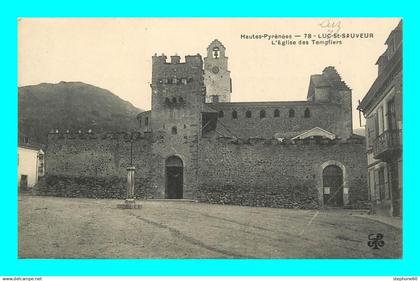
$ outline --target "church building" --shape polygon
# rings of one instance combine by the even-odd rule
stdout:
[[[53,191],[57,194],[64,192],[69,196],[123,198],[125,187],[125,168],[131,162],[136,169],[135,192],[138,198],[190,199],[211,203],[290,208],[319,208],[324,206],[353,208],[366,207],[367,197],[365,143],[364,138],[352,133],[352,91],[333,66],[325,67],[320,73],[309,76],[307,100],[295,101],[248,102],[231,102],[232,86],[226,48],[217,38],[207,48],[207,53],[203,60],[201,55],[187,55],[183,61],[177,56],[153,55],[152,60],[151,91],[152,100],[151,110],[138,114],[138,133],[113,133],[97,135],[93,132],[84,134],[60,133],[50,134],[47,155],[49,162],[45,178],[51,177],[56,182],[67,181],[67,190]],[[72,151],[71,160],[62,161],[68,151]],[[93,190],[87,187],[90,181],[95,181],[96,186]],[[45,194],[54,187],[50,186],[39,191]],[[80,182],[86,187],[80,190]]]

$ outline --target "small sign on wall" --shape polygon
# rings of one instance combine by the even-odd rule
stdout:
[[[348,188],[343,188],[343,194],[348,194],[349,190]]]
[[[330,187],[324,187],[324,194],[330,194]]]

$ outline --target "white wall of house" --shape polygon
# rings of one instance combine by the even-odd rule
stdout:
[[[42,150],[38,150],[27,148],[22,147],[18,147],[18,187],[21,183],[22,175],[27,175],[27,181],[28,187],[33,187],[37,183],[39,174],[39,165],[40,167],[39,155],[43,154]]]

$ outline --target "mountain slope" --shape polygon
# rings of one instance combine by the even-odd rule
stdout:
[[[61,82],[57,84],[42,83],[38,85],[18,87],[18,109],[19,137],[25,136],[29,137],[30,141],[46,144],[48,132],[55,129],[76,131],[80,129],[85,130],[91,129],[95,132],[112,131],[123,131],[134,130],[136,127],[136,115],[142,111],[128,102],[123,100],[109,91],[87,84],[79,82]]]

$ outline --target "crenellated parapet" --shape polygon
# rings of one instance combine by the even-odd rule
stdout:
[[[202,73],[203,63],[201,55],[197,54],[198,55],[189,55],[185,56],[184,62],[181,62],[180,56],[171,56],[171,59],[168,63],[166,55],[156,56],[158,55],[152,56],[152,88],[157,85],[168,86],[173,86],[180,85],[180,86],[192,84],[194,82],[202,82]]]
[[[86,131],[79,130],[77,131],[71,131],[67,130],[63,131],[55,130],[48,134],[48,144],[62,140],[87,140],[85,141],[94,140],[119,140],[128,142],[133,141],[148,141],[152,139],[148,134],[137,132],[116,132],[96,133],[90,130]]]
[[[309,146],[307,145],[316,146],[341,145],[350,144],[359,144],[364,145],[365,141],[364,138],[358,137],[352,137],[347,139],[343,139],[335,138],[337,139],[319,138],[295,139],[288,138],[286,139],[268,138],[262,138],[256,137],[243,139],[239,138],[223,136],[208,138],[203,138],[202,142],[215,145],[220,144],[229,144],[241,146],[253,145],[276,146]]]
[[[183,65],[196,66],[200,66],[202,63],[202,58],[200,54],[194,55],[186,55],[184,58],[184,62],[181,62],[181,57],[177,55],[170,56],[170,60],[168,62],[167,57],[165,54],[159,55],[159,57],[156,53],[152,58],[152,62],[154,66],[163,65],[169,66],[172,65],[179,65],[179,64]]]

